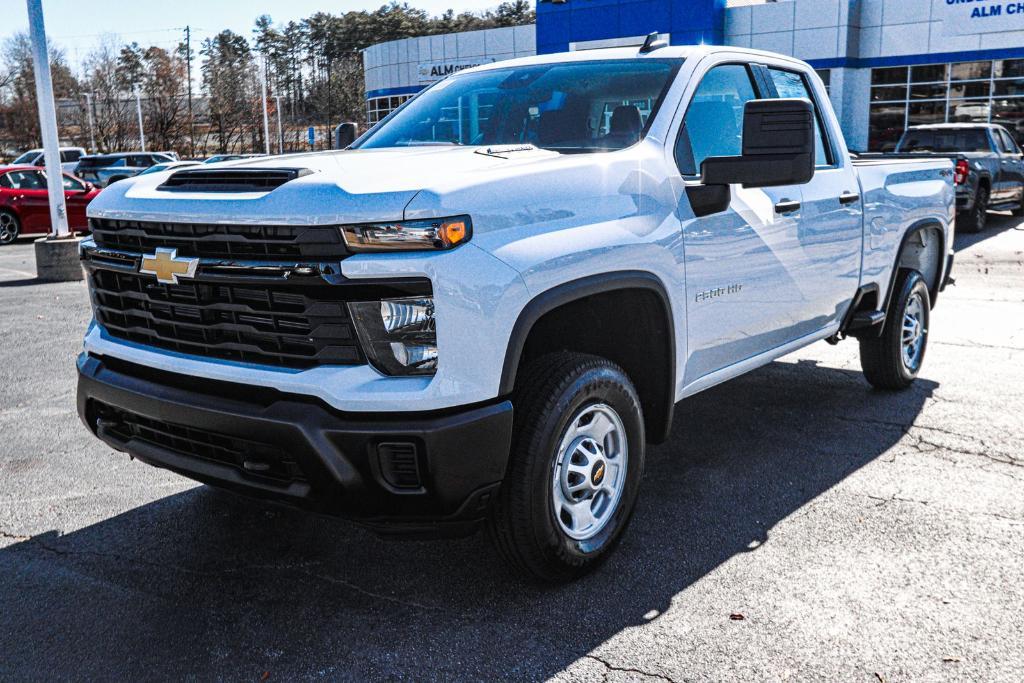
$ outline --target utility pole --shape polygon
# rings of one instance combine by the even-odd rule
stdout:
[[[284,154],[284,134],[282,125],[281,108],[281,95],[273,95],[276,102],[276,110],[279,144],[279,154]]]
[[[137,84],[134,88],[137,107],[138,124],[139,128],[140,142],[140,147],[142,152],[146,152],[146,148],[143,123],[143,117],[141,105],[141,97]]]
[[[190,39],[191,35],[190,26],[186,26],[184,30],[185,34],[186,55],[187,63],[187,86],[188,108],[190,132],[189,140],[190,148],[190,157],[195,157],[195,150],[194,143],[195,135],[192,94],[192,54],[190,46]]]
[[[90,149],[92,153],[96,153],[96,149],[94,133],[94,119],[92,105],[92,93],[85,93],[84,95],[86,99],[87,112],[87,116],[89,128]]]
[[[269,157],[270,153],[269,130],[267,95],[267,69],[266,58],[264,55],[261,82],[261,90],[262,108],[264,131],[265,154]]]
[[[42,0],[26,0],[28,12],[33,56],[33,64],[41,134],[43,143],[50,211],[51,227],[50,238],[68,237],[70,233],[68,223],[60,159],[58,131],[42,5]]]

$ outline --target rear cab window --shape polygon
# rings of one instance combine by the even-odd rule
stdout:
[[[985,130],[978,128],[973,129],[927,129],[911,130],[906,133],[899,147],[899,152],[925,152],[944,153],[967,152],[989,152],[993,151],[989,138]]]
[[[808,99],[812,104],[815,116],[816,130],[815,148],[816,154],[816,166],[825,167],[833,165],[833,156],[828,137],[825,133],[822,115],[816,99],[813,95],[804,74],[769,66],[768,70],[778,98],[797,98]]]

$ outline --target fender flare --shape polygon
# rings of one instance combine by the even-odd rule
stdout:
[[[675,402],[676,356],[675,322],[667,290],[661,279],[649,271],[626,270],[588,276],[557,285],[534,296],[521,311],[513,327],[506,349],[500,383],[499,396],[507,396],[513,392],[521,358],[528,338],[536,323],[546,314],[563,305],[598,294],[619,290],[640,289],[652,292],[660,303],[669,334],[668,345],[668,367],[664,373],[664,384],[659,388],[669,397],[661,415],[651,415],[664,428],[657,433],[648,434],[648,439],[655,442],[663,441],[670,430]]]
[[[936,281],[928,284],[931,301],[933,307],[946,273],[948,259],[946,257],[947,229],[939,220],[932,218],[926,218],[913,223],[905,232],[897,249],[889,282],[884,300],[882,310],[887,311],[889,307],[900,269],[899,264],[907,244],[916,234],[925,230],[935,229],[939,232],[941,243],[941,250],[939,256],[939,266],[937,270]]]

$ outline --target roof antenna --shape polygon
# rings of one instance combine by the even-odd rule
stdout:
[[[668,45],[667,41],[659,39],[659,35],[657,31],[649,33],[639,51],[640,54],[645,54],[664,47]]]

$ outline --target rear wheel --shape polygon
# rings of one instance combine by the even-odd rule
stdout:
[[[928,289],[922,275],[917,270],[903,270],[899,275],[881,335],[877,337],[865,337],[860,339],[861,364],[866,379],[875,387],[880,389],[897,390],[909,387],[918,375],[923,361],[927,345],[930,317],[930,298]]]
[[[20,224],[16,215],[9,211],[0,211],[0,245],[12,244],[18,236],[20,232]]]
[[[516,388],[513,441],[509,467],[488,523],[490,535],[505,560],[527,575],[550,583],[571,580],[593,569],[614,547],[628,523],[634,507],[643,470],[645,440],[640,403],[632,383],[620,367],[600,357],[564,352],[539,358],[524,369]]]
[[[984,186],[979,186],[977,192],[972,210],[958,222],[958,227],[962,232],[979,233],[983,231],[987,222],[987,213],[990,196],[988,188]]]
[[[1020,197],[1020,201],[1017,206],[1017,207],[1012,210],[1012,215],[1016,217],[1024,217],[1024,184],[1022,184],[1019,189]]]

